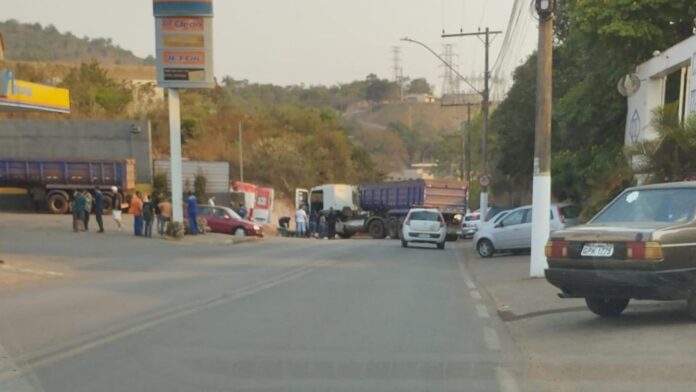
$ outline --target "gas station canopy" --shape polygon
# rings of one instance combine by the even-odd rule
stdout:
[[[43,111],[63,113],[70,113],[70,107],[69,90],[18,80],[16,80],[12,71],[6,70],[0,71],[0,111]]]

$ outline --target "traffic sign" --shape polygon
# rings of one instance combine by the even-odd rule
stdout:
[[[481,187],[485,187],[489,186],[490,182],[490,178],[488,175],[484,174],[479,177],[479,183]]]

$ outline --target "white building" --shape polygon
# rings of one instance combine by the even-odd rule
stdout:
[[[679,119],[683,120],[692,114],[696,113],[696,62],[696,34],[661,53],[657,54],[651,59],[637,67],[633,83],[625,83],[629,93],[636,89],[628,98],[628,108],[625,135],[625,145],[629,146],[641,141],[655,139],[658,135],[651,125],[654,110],[667,103],[678,102],[679,108]]]

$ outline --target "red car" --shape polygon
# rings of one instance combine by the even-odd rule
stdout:
[[[198,216],[205,218],[212,232],[231,234],[237,236],[254,236],[263,237],[263,231],[260,226],[250,221],[242,219],[235,211],[228,207],[220,206],[198,205]]]

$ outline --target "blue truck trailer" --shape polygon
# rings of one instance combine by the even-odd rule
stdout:
[[[310,209],[327,211],[330,207],[340,214],[341,218],[336,231],[342,238],[349,238],[355,234],[364,232],[377,239],[388,237],[395,239],[400,238],[401,225],[410,208],[435,208],[441,210],[448,226],[448,240],[456,240],[461,229],[461,220],[466,213],[468,188],[465,182],[446,179],[417,179],[402,181],[392,181],[362,184],[357,186],[341,184],[326,184],[308,190],[298,189],[296,195],[296,205],[307,205]]]
[[[123,197],[127,190],[135,188],[135,161],[131,159],[101,161],[103,160],[34,160],[4,159],[0,158],[0,188],[14,188],[25,189],[35,202],[45,203],[49,211],[56,214],[63,214],[69,212],[69,202],[71,193],[76,190],[93,189],[98,186],[104,193],[105,208],[110,209],[113,194],[111,190],[111,186],[116,186]]]

